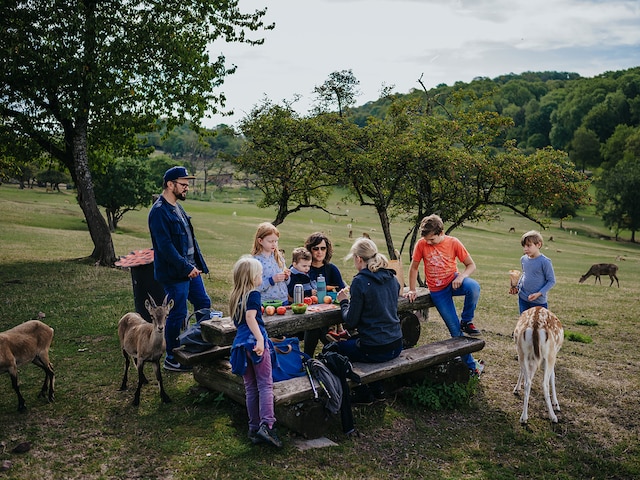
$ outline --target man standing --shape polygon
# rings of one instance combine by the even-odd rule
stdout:
[[[211,301],[205,289],[201,274],[209,272],[196,240],[190,218],[177,200],[185,200],[190,180],[196,178],[189,175],[185,167],[175,166],[166,171],[163,178],[163,193],[153,205],[148,216],[148,221],[154,252],[154,277],[164,288],[165,294],[175,302],[167,318],[165,330],[166,348],[166,357],[164,363],[164,369],[172,371],[189,371],[190,367],[182,365],[173,357],[173,349],[179,346],[178,336],[188,313],[187,301],[192,303],[195,311],[210,309]],[[196,320],[200,321],[204,314],[196,314]]]

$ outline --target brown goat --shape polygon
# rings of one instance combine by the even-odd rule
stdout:
[[[619,289],[619,283],[618,278],[616,274],[618,270],[618,266],[614,264],[602,263],[592,265],[587,273],[581,276],[579,283],[583,283],[589,276],[595,276],[594,284],[599,281],[601,285],[601,275],[608,275],[611,280],[610,286],[612,286],[614,278],[616,282]]]
[[[142,316],[134,312],[127,313],[120,320],[118,324],[118,333],[123,355],[125,359],[124,373],[120,389],[122,391],[127,389],[128,372],[130,364],[130,357],[133,357],[138,373],[138,383],[133,402],[134,407],[139,405],[142,385],[149,382],[143,372],[144,362],[152,363],[155,375],[159,385],[161,400],[168,404],[171,400],[164,390],[160,366],[160,360],[165,351],[166,344],[164,335],[165,321],[170,310],[174,304],[173,299],[167,303],[168,295],[164,299],[162,305],[158,306],[150,294],[149,299],[145,301],[145,305],[152,319],[152,323],[147,322]]]
[[[516,396],[524,383],[524,392],[525,390],[523,409],[520,420],[520,424],[526,424],[528,420],[528,406],[532,382],[538,367],[542,366],[544,376],[542,384],[545,400],[550,418],[553,423],[558,423],[558,418],[554,411],[560,411],[556,393],[555,380],[555,366],[557,355],[562,345],[564,338],[564,330],[556,315],[542,307],[534,307],[524,311],[519,318],[513,334],[519,359],[520,371],[519,377],[513,392]]]
[[[48,389],[48,401],[52,402],[54,398],[54,391],[55,375],[49,359],[49,351],[53,338],[54,330],[39,320],[30,320],[0,334],[0,373],[8,372],[11,378],[12,385],[18,397],[18,411],[26,410],[25,400],[21,394],[18,383],[18,367],[31,362],[44,370],[45,378],[39,397],[46,398]]]

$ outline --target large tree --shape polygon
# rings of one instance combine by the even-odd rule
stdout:
[[[620,230],[626,229],[631,231],[631,241],[635,243],[635,232],[640,230],[640,130],[627,139],[627,148],[623,158],[613,167],[603,171],[601,175],[596,181],[597,192],[596,196],[598,213],[601,213],[606,226],[613,228],[617,240]]]
[[[263,193],[263,199],[258,203],[260,207],[275,206],[276,216],[272,223],[277,226],[290,214],[305,208],[318,208],[326,211],[326,200],[332,188],[337,182],[334,172],[338,167],[336,161],[342,140],[332,122],[327,122],[324,116],[312,118],[300,117],[289,105],[275,105],[267,100],[254,108],[250,114],[241,121],[240,128],[246,140],[241,153],[234,161],[243,172],[249,176],[251,183]]]
[[[89,164],[89,152],[110,150],[114,156],[135,150],[134,133],[149,130],[157,117],[166,116],[173,125],[188,120],[197,122],[209,111],[215,113],[225,100],[223,93],[214,93],[234,68],[226,68],[224,56],[211,57],[208,51],[214,41],[261,43],[247,38],[245,32],[274,27],[262,24],[265,9],[244,15],[239,9],[237,0],[141,0],[15,1],[8,0],[0,8],[0,138],[4,130],[17,137],[28,137],[67,167],[76,186],[79,205],[83,211],[94,246],[91,257],[104,266],[113,264],[116,258],[109,227],[98,209]]]

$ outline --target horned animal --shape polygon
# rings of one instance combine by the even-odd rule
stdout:
[[[514,395],[518,395],[524,383],[524,402],[523,409],[520,419],[520,424],[526,424],[528,420],[528,405],[532,382],[538,367],[542,369],[544,374],[542,384],[545,399],[551,421],[556,424],[558,420],[555,411],[560,411],[556,393],[555,380],[555,366],[557,355],[562,345],[564,338],[563,327],[555,314],[542,307],[533,307],[523,312],[520,316],[514,331],[514,338],[518,355],[520,370],[518,381],[513,391]],[[551,398],[549,389],[551,386]]]
[[[18,380],[18,367],[31,362],[44,370],[45,374],[44,382],[38,397],[47,397],[49,402],[54,401],[54,390],[55,378],[54,371],[49,359],[49,351],[53,338],[54,330],[44,323],[38,320],[30,320],[0,334],[0,373],[8,372],[11,378],[12,386],[18,397],[18,411],[26,411],[25,400],[19,389]]]
[[[619,289],[619,283],[617,275],[618,267],[616,264],[601,263],[592,265],[587,273],[581,276],[579,283],[583,283],[589,276],[595,276],[594,284],[599,281],[601,285],[601,275],[608,275],[611,280],[610,286],[612,286],[614,279],[616,282]]]
[[[164,390],[160,366],[160,361],[166,346],[164,334],[165,322],[167,316],[174,304],[173,300],[167,302],[169,296],[165,296],[162,304],[158,306],[150,294],[149,299],[145,301],[145,306],[151,316],[152,322],[147,322],[140,314],[133,312],[125,314],[118,323],[118,334],[125,362],[124,373],[120,390],[123,391],[127,389],[128,372],[130,364],[130,357],[133,357],[138,373],[138,383],[133,402],[133,406],[139,406],[140,396],[142,385],[149,383],[143,371],[145,362],[152,363],[154,372],[159,385],[161,401],[168,404],[171,400]]]

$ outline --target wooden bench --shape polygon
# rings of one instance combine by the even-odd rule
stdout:
[[[232,373],[228,358],[236,329],[229,317],[217,320],[207,320],[202,322],[203,337],[215,346],[201,353],[190,353],[180,349],[173,350],[176,357],[184,365],[192,365],[194,378],[199,384],[211,390],[220,392],[240,403],[245,404],[245,393],[242,378]],[[400,378],[409,374],[414,375],[432,366],[444,363],[461,355],[481,350],[485,343],[479,338],[457,337],[403,350],[399,357],[388,362],[374,364],[355,362],[354,369],[364,384],[379,380]],[[322,404],[316,401],[308,378],[305,376],[274,383],[274,397],[278,421],[308,438],[315,438],[324,434],[328,426],[326,420],[327,413]],[[295,334],[300,331],[329,326],[341,322],[341,311],[337,308],[296,315],[289,311],[284,315],[265,316],[265,327],[271,337]],[[427,289],[419,289],[417,299],[412,303],[401,297],[398,303],[399,316],[403,319],[403,335],[418,339],[420,331],[419,321],[412,311],[423,310],[425,318],[429,308],[433,306]]]
[[[371,363],[353,362],[354,371],[360,376],[363,384],[386,379],[395,378],[420,371],[424,372],[429,367],[443,363],[457,356],[481,350],[485,343],[482,339],[463,337],[456,337],[404,350],[399,357],[385,363]],[[329,426],[326,421],[327,413],[322,404],[316,401],[307,375],[274,383],[274,402],[278,421],[307,438],[316,438],[325,434]],[[221,392],[241,404],[245,404],[245,392],[242,378],[232,373],[228,360],[219,359],[209,364],[195,365],[193,373],[196,381],[210,390]]]

